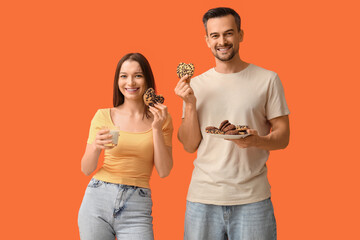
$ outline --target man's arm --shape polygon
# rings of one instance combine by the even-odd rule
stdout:
[[[196,151],[199,145],[202,138],[199,123],[195,105],[191,104],[186,104],[185,109],[185,115],[179,128],[178,134],[178,138],[181,143],[183,144],[184,148],[187,152],[192,153]]]
[[[184,117],[178,131],[178,137],[179,141],[183,144],[184,148],[187,152],[192,153],[196,151],[199,145],[202,138],[198,118],[196,108],[196,98],[192,89],[187,81],[186,83],[187,76],[183,76],[178,83],[175,89],[175,93],[182,98],[185,103],[185,110]]]
[[[289,123],[289,119],[287,115],[269,120],[271,127],[271,131],[268,135],[264,136],[259,136],[257,131],[253,129],[249,129],[248,132],[251,135],[245,138],[233,140],[228,140],[234,142],[241,148],[256,147],[267,150],[275,150],[282,149],[286,148],[289,142],[290,132]]]

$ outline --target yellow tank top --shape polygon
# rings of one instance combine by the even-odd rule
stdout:
[[[120,131],[118,145],[112,149],[104,151],[104,162],[102,166],[94,176],[94,178],[107,182],[136,186],[146,188],[150,188],[149,183],[150,177],[153,169],[154,161],[153,133],[151,128],[144,132],[130,132]],[[96,136],[97,131],[101,128],[105,126],[111,129],[115,127],[111,119],[110,108],[105,109],[99,109],[96,113],[91,122],[89,137],[87,143],[92,144]],[[170,113],[163,126],[163,133],[165,144],[171,147],[172,145],[172,136],[173,128]]]

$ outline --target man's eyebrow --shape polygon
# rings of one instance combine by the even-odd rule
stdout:
[[[218,34],[217,32],[213,32],[209,34],[210,36]]]
[[[229,29],[225,31],[224,32],[224,33],[233,32],[234,32],[234,29]],[[220,34],[217,32],[213,32],[209,34],[211,36],[216,34]]]

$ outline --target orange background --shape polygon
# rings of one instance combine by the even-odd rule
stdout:
[[[277,72],[282,80],[291,114],[291,141],[287,149],[272,152],[268,164],[272,195],[278,227],[278,239],[359,239],[359,173],[360,161],[358,148],[359,124],[359,80],[358,71],[359,41],[359,5],[356,0],[330,1],[296,1],[280,0],[238,1],[204,1],[184,0],[175,2],[167,1],[22,1],[2,1],[0,5],[1,42],[0,46],[1,110],[1,223],[0,239],[78,239],[77,215],[87,183],[91,179],[80,172],[80,161],[85,148],[90,121],[97,109],[111,106],[113,77],[117,61],[127,52],[141,52],[148,58],[153,69],[159,93],[163,94],[177,130],[180,124],[182,102],[173,92],[177,82],[176,67],[180,61],[195,63],[196,75],[214,66],[214,58],[205,43],[202,16],[210,7],[230,6],[241,14],[245,37],[239,51],[244,60]],[[174,169],[168,178],[160,180],[155,171],[152,179],[154,228],[156,239],[182,239],[186,196],[195,155],[186,153],[177,140],[175,131],[173,141]]]

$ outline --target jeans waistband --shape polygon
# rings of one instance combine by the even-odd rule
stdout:
[[[137,186],[127,185],[115,183],[108,182],[100,180],[93,178],[92,178],[90,182],[99,183],[110,185],[112,185],[116,186],[120,188],[129,189],[136,189],[140,187]]]

